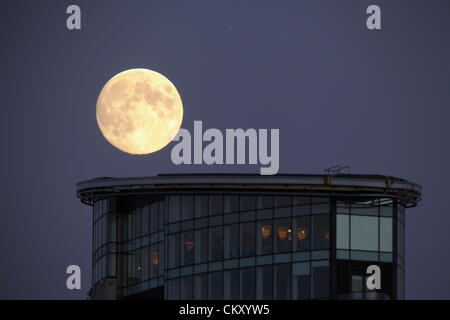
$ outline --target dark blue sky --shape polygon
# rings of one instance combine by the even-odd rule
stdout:
[[[350,164],[353,173],[382,174],[405,178],[424,186],[423,200],[418,207],[406,212],[406,293],[408,298],[450,298],[450,211],[447,200],[450,192],[450,38],[450,3],[446,0],[424,1],[301,1],[297,0],[269,1],[135,1],[4,1],[0,3],[0,89],[1,194],[0,203],[0,298],[41,298],[84,299],[90,284],[91,242],[91,210],[77,200],[75,184],[79,181],[100,176],[144,176],[173,172],[259,172],[259,166],[174,166],[170,159],[170,147],[151,155],[135,157],[119,152],[102,137],[95,120],[95,102],[104,83],[120,71],[138,67],[156,70],[169,78],[180,92],[184,105],[184,127],[192,130],[193,120],[202,120],[204,128],[280,128],[280,173],[317,173],[334,164]],[[382,31],[368,31],[365,25],[366,7],[377,3],[382,9]],[[82,267],[82,291],[67,291],[65,268],[72,263]],[[66,30],[66,6],[77,3],[82,9],[82,31]]]

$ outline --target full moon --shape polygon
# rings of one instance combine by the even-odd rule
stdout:
[[[129,154],[148,154],[162,149],[173,140],[180,128],[183,117],[183,107],[181,98],[175,86],[165,77],[157,72],[145,69],[130,69],[116,75],[108,81],[102,89],[97,100],[96,109],[96,116],[98,125],[104,137],[115,147]]]

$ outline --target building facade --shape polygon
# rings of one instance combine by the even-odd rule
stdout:
[[[92,299],[267,299],[404,299],[405,245],[405,209],[416,205],[421,198],[421,186],[399,178],[376,175],[279,175],[273,176],[213,174],[182,174],[140,178],[100,178],[78,183],[77,194],[81,201],[93,207],[93,274],[90,295]],[[381,271],[381,290],[368,290],[366,284],[367,268],[371,265],[378,265]]]

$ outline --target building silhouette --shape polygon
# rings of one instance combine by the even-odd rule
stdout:
[[[81,201],[93,207],[93,266],[92,287],[88,295],[93,299],[307,299],[404,299],[404,276],[405,264],[404,235],[405,209],[416,205],[421,198],[421,186],[402,179],[387,176],[344,174],[306,175],[296,174],[269,176],[241,174],[176,174],[137,178],[100,178],[82,182],[77,185],[77,194]],[[367,268],[372,264],[381,268],[381,289],[366,289]]]

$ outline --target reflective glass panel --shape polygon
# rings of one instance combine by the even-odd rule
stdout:
[[[257,267],[257,277],[256,286],[257,284],[256,293],[256,298],[262,300],[273,300],[273,267],[274,266],[270,265],[263,266]]]
[[[176,300],[180,299],[180,289],[179,291],[180,284],[179,279],[171,279],[173,280],[168,280],[168,285],[167,283],[168,289],[168,299],[171,300]]]
[[[241,196],[240,199],[240,211],[246,211],[255,210],[256,208],[256,197],[254,196]]]
[[[329,265],[328,261],[319,261],[315,262],[312,262],[312,275],[313,299],[325,299],[329,297]]]
[[[223,227],[221,226],[219,227],[210,228],[209,234],[210,238],[210,261],[222,260],[223,258],[223,250],[224,246],[223,237]]]
[[[182,196],[182,200],[181,209],[182,220],[192,219],[193,217],[194,205],[194,201],[193,196]]]
[[[168,207],[169,205],[169,223],[172,222],[179,221],[180,219],[180,196],[169,196]]]
[[[293,251],[303,251],[310,250],[311,235],[310,224],[310,217],[308,216],[293,217],[293,235],[292,233],[293,241]]]
[[[149,206],[150,210],[150,232],[153,233],[157,232],[159,229],[159,224],[158,220],[159,216],[158,212],[159,210],[158,206],[158,202],[154,202]]]
[[[378,251],[378,217],[362,216],[355,216],[351,215],[351,250],[361,250]]]
[[[316,215],[312,217],[313,238],[313,242],[312,246],[313,250],[327,249],[329,246],[330,235],[329,228],[329,215]]]
[[[193,264],[194,260],[194,235],[193,231],[187,231],[182,234],[182,242],[183,240],[182,249],[182,265],[189,265]]]
[[[235,212],[239,211],[239,196],[227,195],[225,196],[224,197],[224,213],[228,213]]]
[[[310,299],[310,262],[305,262],[303,263],[294,263],[292,266],[292,275],[293,279],[292,284],[293,288],[293,300],[301,300]]]
[[[275,229],[276,233],[275,238],[275,252],[278,253],[289,252],[291,249],[292,235],[292,231],[290,223],[290,218],[285,218],[281,219],[276,219],[275,222]]]
[[[195,230],[195,263],[203,263],[208,261],[208,230],[206,229]]]
[[[150,278],[154,278],[158,276],[158,270],[160,261],[159,260],[159,248],[158,244],[153,244],[155,245],[150,246],[149,260],[150,272]]]
[[[180,260],[181,255],[180,248],[180,235],[179,233],[177,234],[173,234],[168,236],[168,238],[169,252],[170,252],[168,264],[169,268],[179,267],[181,258]]]
[[[271,254],[273,251],[273,232],[274,234],[272,220],[267,220],[259,222],[258,223],[258,233],[257,254],[260,255]]]
[[[223,212],[223,196],[221,195],[211,195],[213,196],[209,196],[209,215],[213,215],[222,214]]]
[[[258,196],[257,201],[257,208],[260,209],[273,208],[274,204],[273,200],[273,196]]]
[[[213,300],[222,300],[223,298],[223,275],[222,271],[217,271],[219,272],[213,272],[209,274],[209,298]]]
[[[339,214],[337,215],[336,216],[336,245],[338,249],[349,249],[350,224],[350,220],[349,215],[345,215]]]
[[[392,218],[388,218],[382,217],[380,219],[380,251],[387,252],[392,252],[393,242],[392,237],[393,239],[393,225]]]
[[[275,300],[289,300],[291,297],[291,264],[279,264],[274,266],[275,286]]]
[[[195,275],[194,288],[194,298],[197,300],[206,300],[208,297],[208,275],[206,274]]]
[[[242,257],[255,255],[256,243],[256,236],[255,227],[256,227],[254,222],[249,222],[251,223],[245,223],[241,224],[240,229],[240,256]]]
[[[195,216],[196,218],[200,217],[204,217],[208,215],[208,196],[204,196],[203,195],[199,196],[195,196],[195,208],[194,206],[195,212]]]
[[[224,271],[224,299],[231,300],[235,300],[239,299],[239,286],[238,288],[239,280],[239,270],[235,269],[232,270]]]
[[[184,300],[192,300],[194,296],[193,293],[193,284],[194,278],[192,277],[185,277],[181,279],[181,299]]]
[[[235,258],[239,256],[239,225],[237,224],[233,224],[231,225],[225,225],[224,228],[224,258],[226,259]]]
[[[239,283],[240,287],[240,298],[243,300],[254,300],[255,298],[255,269],[253,266],[252,268],[248,268],[240,269],[240,279]]]

